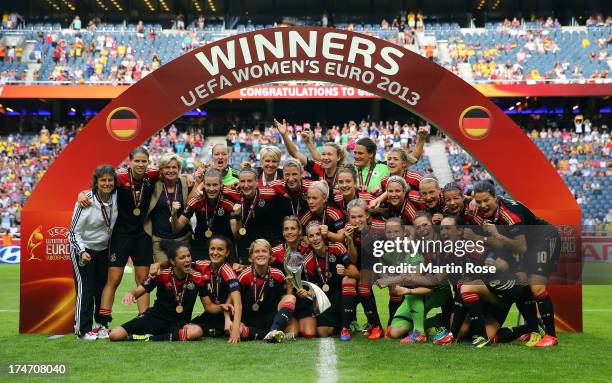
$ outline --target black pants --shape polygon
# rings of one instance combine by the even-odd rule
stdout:
[[[86,251],[92,258],[90,262],[86,263],[80,262],[80,255],[71,252],[76,292],[75,319],[75,334],[81,336],[92,330],[94,315],[96,321],[99,321],[99,311],[102,292],[107,280],[108,260],[108,250],[96,251],[87,248]]]

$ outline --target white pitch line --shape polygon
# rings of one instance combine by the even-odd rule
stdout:
[[[317,369],[319,372],[319,377],[316,383],[334,383],[338,381],[337,358],[334,340],[330,338],[323,338],[320,340],[319,353],[319,359]]]

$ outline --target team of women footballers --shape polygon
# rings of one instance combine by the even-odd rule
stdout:
[[[388,152],[386,164],[375,161],[376,145],[370,138],[361,138],[355,146],[353,164],[348,164],[345,150],[331,142],[318,153],[308,131],[303,133],[311,158],[299,152],[287,134],[285,122],[274,121],[291,157],[280,168],[281,152],[277,147],[265,147],[260,152],[261,168],[243,164],[241,171],[228,167],[228,149],[223,145],[214,145],[211,164],[192,175],[183,174],[179,157],[173,154],[164,155],[153,170],[147,149],[137,148],[130,155],[128,168],[116,170],[106,164],[95,169],[90,190],[79,194],[69,231],[76,289],[75,332],[80,339],[180,341],[227,335],[230,343],[251,340],[280,341],[284,339],[338,336],[347,342],[355,331],[355,307],[360,304],[368,320],[363,332],[369,339],[400,338],[403,343],[425,342],[428,338],[441,345],[465,340],[480,348],[495,342],[526,341],[529,346],[545,347],[557,344],[552,301],[546,290],[547,277],[555,271],[560,239],[555,228],[534,216],[523,204],[497,196],[492,182],[479,182],[469,197],[453,182],[441,187],[435,177],[409,170],[421,156],[427,132],[421,129],[413,153],[395,148]],[[437,249],[424,251],[412,257],[391,251],[378,260],[371,257],[374,240],[400,238],[452,241],[481,241],[487,251],[460,256]],[[467,263],[496,266],[496,274],[454,273],[379,275],[372,271],[375,261],[389,265]],[[136,287],[122,298],[123,304],[138,304],[138,317],[111,330],[113,301],[129,257],[133,261]],[[381,323],[372,285],[389,289],[389,319],[385,326]],[[513,328],[503,327],[508,311],[514,303],[524,318],[524,324]],[[290,255],[302,263],[297,275],[286,275],[285,260]],[[325,295],[330,306],[321,312],[316,307]],[[156,299],[150,308],[149,294],[156,290]],[[198,296],[204,310],[195,308]]]

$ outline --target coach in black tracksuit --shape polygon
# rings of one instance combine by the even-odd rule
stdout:
[[[77,201],[73,214],[69,235],[71,259],[74,273],[76,293],[75,320],[75,333],[79,338],[89,340],[97,339],[98,331],[102,328],[99,324],[93,327],[94,311],[96,322],[100,322],[99,313],[102,291],[107,280],[108,258],[108,245],[112,230],[117,217],[117,195],[116,191],[117,179],[115,169],[108,165],[101,165],[94,171],[91,191],[87,193],[87,197],[90,201],[91,208],[82,209]]]

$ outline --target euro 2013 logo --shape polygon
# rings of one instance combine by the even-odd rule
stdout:
[[[37,249],[41,245],[42,245],[44,237],[42,233],[42,226],[38,226],[31,234],[28,240],[27,247],[28,252],[29,256],[28,261],[35,260],[41,260],[35,255],[34,250]]]
[[[27,247],[29,256],[28,260],[42,260],[34,251],[44,243],[45,245],[45,254],[46,260],[61,260],[69,257],[70,251],[70,247],[68,238],[69,230],[64,227],[58,226],[50,228],[47,232],[48,237],[45,239],[43,233],[42,226],[38,226],[31,234],[28,240]]]

